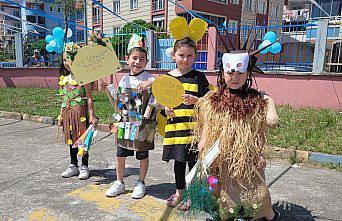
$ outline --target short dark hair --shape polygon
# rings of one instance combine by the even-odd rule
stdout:
[[[183,46],[190,47],[188,48],[193,48],[195,50],[195,54],[197,54],[197,51],[196,44],[191,38],[187,37],[186,38],[179,40],[176,41],[173,47],[173,49],[174,53]]]
[[[135,48],[131,48],[128,52],[127,56],[129,57],[134,51],[142,52],[145,53],[146,58],[147,60],[147,52],[144,48],[140,47],[133,47]]]

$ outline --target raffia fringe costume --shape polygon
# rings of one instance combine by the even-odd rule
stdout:
[[[196,138],[195,142],[198,142],[202,136],[206,136],[205,147],[203,154],[206,154],[209,148],[220,138],[220,153],[213,163],[210,168],[210,173],[219,178],[219,187],[216,194],[219,201],[219,210],[221,219],[226,220],[230,208],[232,208],[238,203],[242,201],[247,201],[251,203],[261,203],[261,206],[257,214],[254,218],[269,216],[268,213],[272,211],[270,194],[264,180],[264,176],[263,171],[258,171],[256,167],[259,154],[263,152],[266,142],[266,102],[261,98],[260,93],[253,89],[248,89],[248,92],[242,93],[231,93],[227,88],[220,96],[218,91],[212,92],[208,92],[207,95],[200,99],[196,106],[195,116],[197,123],[194,132]]]

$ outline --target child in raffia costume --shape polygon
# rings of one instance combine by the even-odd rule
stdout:
[[[79,47],[78,45],[70,42],[65,45],[65,51],[63,54],[63,63],[60,72],[59,85],[60,87],[59,94],[62,98],[62,102],[58,125],[63,127],[63,131],[66,145],[69,145],[71,162],[67,170],[62,173],[62,177],[67,178],[78,175],[79,179],[88,179],[89,177],[88,160],[89,156],[87,152],[82,158],[82,164],[79,172],[78,167],[78,161],[77,157],[78,149],[72,146],[86,130],[90,123],[96,125],[98,121],[94,113],[93,100],[91,91],[91,84],[87,84],[81,87],[73,78],[73,75],[70,68]]]
[[[223,54],[221,71],[218,76],[218,88],[216,91],[207,93],[207,95],[200,99],[196,106],[196,118],[197,122],[194,131],[199,150],[203,156],[207,153],[210,147],[220,138],[220,153],[209,168],[211,174],[218,178],[219,182],[216,194],[218,199],[219,215],[221,220],[227,220],[235,205],[244,202],[261,206],[253,218],[261,218],[265,220],[276,220],[279,214],[274,212],[272,209],[270,194],[264,179],[264,160],[262,156],[266,143],[267,126],[274,127],[278,125],[278,118],[272,98],[265,94],[251,88],[252,82],[251,74],[256,71],[261,72],[255,65],[256,61],[256,57],[245,51],[239,50]]]

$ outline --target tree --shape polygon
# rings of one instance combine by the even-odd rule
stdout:
[[[145,20],[140,19],[138,20],[133,20],[133,22],[130,22],[125,25],[120,29],[118,33],[115,33],[111,40],[113,47],[117,55],[119,60],[124,60],[126,53],[127,46],[132,34],[135,33],[141,36],[146,37],[146,31],[149,30],[153,30],[157,32],[165,32],[165,30],[161,28],[157,27],[156,27],[151,23],[146,22]]]

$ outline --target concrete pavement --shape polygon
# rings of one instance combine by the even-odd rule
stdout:
[[[60,141],[55,141],[56,127],[32,122],[0,118],[0,221],[6,220],[179,220],[188,219],[177,212],[166,207],[164,201],[174,190],[173,164],[162,162],[161,157],[162,148],[160,139],[157,139],[157,146],[150,154],[150,168],[146,179],[147,189],[147,194],[143,199],[133,200],[130,196],[139,172],[139,163],[133,158],[128,158],[126,168],[126,193],[116,198],[108,198],[104,196],[105,189],[109,188],[115,177],[115,149],[113,145],[113,137],[106,133],[99,133],[97,142],[90,152],[90,162],[91,178],[82,182],[75,177],[68,179],[61,178],[60,173],[66,169],[69,163],[69,156],[67,147]],[[303,167],[296,168],[283,161],[273,160],[268,162],[266,170],[266,178],[268,182],[274,206],[281,212],[282,220],[306,221],[315,220],[342,220],[342,173],[333,170]],[[205,220],[198,216],[197,220]]]

